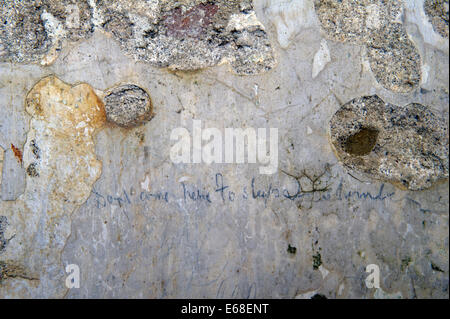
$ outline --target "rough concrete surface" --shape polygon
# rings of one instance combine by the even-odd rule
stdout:
[[[0,13],[0,298],[449,298],[449,242],[448,125],[449,91],[448,1],[300,0],[221,0],[21,1],[3,0]],[[228,128],[245,129],[278,129],[278,146],[268,143],[257,159],[277,150],[277,171],[270,175],[260,174],[260,163],[208,163],[195,157],[199,149],[211,150],[208,133],[221,137]],[[190,164],[173,162],[174,132],[188,132]],[[77,265],[80,271],[79,289],[67,286],[66,265]],[[380,271],[379,288],[366,285],[368,265],[377,265]],[[204,139],[203,145],[196,142],[196,136]]]
[[[448,130],[445,122],[435,116],[429,109],[422,105],[414,103],[403,107],[386,103],[377,96],[371,96],[356,99],[344,105],[335,115],[331,121],[331,140],[339,158],[348,168],[358,170],[377,178],[390,182],[402,188],[413,190],[420,190],[430,187],[437,181],[447,179],[449,174],[448,153]]]

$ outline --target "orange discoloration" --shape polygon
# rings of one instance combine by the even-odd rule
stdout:
[[[16,157],[20,164],[22,164],[23,160],[23,156],[22,151],[12,144],[11,143],[11,148],[13,152],[15,157]]]
[[[61,128],[66,128],[71,131],[81,122],[85,121],[90,127],[96,129],[102,127],[106,120],[106,114],[103,102],[95,93],[92,87],[85,83],[74,86],[73,87],[65,83],[54,76],[50,76],[43,79],[32,89],[27,98],[27,109],[28,113],[45,118],[56,117],[60,119]],[[43,104],[47,106],[44,110],[42,107]]]
[[[47,211],[48,216],[58,216],[67,210],[62,208],[60,200],[80,204],[86,200],[90,193],[92,185],[101,175],[102,163],[96,159],[95,152],[94,137],[97,130],[103,127],[106,121],[106,114],[103,102],[97,95],[91,86],[84,83],[73,86],[65,83],[54,76],[48,76],[39,81],[27,95],[26,111],[32,116],[27,142],[24,148],[24,163],[26,167],[33,166],[40,174],[28,180],[28,185],[34,184],[35,189],[47,184],[51,180],[52,188],[41,189],[42,193],[48,194],[49,204]],[[39,159],[37,159],[33,151],[32,142],[39,145]]]

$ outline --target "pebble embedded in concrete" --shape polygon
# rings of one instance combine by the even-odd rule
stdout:
[[[104,99],[106,115],[108,121],[116,124],[122,127],[133,127],[145,124],[154,117],[151,99],[148,93],[143,89],[135,85],[129,84],[113,88],[112,90],[108,91]]]

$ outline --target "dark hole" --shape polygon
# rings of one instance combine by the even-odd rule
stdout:
[[[288,247],[287,252],[288,250],[288,253],[292,254],[296,254],[297,248],[292,246],[289,244]]]
[[[344,145],[345,152],[349,153],[349,154],[358,156],[365,155],[369,154],[374,148],[377,142],[378,134],[379,134],[378,130],[371,128],[362,128],[360,131],[354,134],[347,138]]]

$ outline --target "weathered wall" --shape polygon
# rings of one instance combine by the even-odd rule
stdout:
[[[308,298],[320,293],[328,298],[448,298],[448,237],[448,124],[449,86],[448,1],[303,0],[181,1],[18,1],[3,0],[0,17],[0,297],[133,298]],[[272,175],[260,174],[260,164],[175,164],[171,159],[171,131],[182,126],[193,133],[193,120],[201,120],[203,128],[278,128],[278,171]],[[65,265],[77,264],[81,271],[80,289],[67,289]],[[380,266],[380,289],[369,289],[365,283],[369,263]]]

